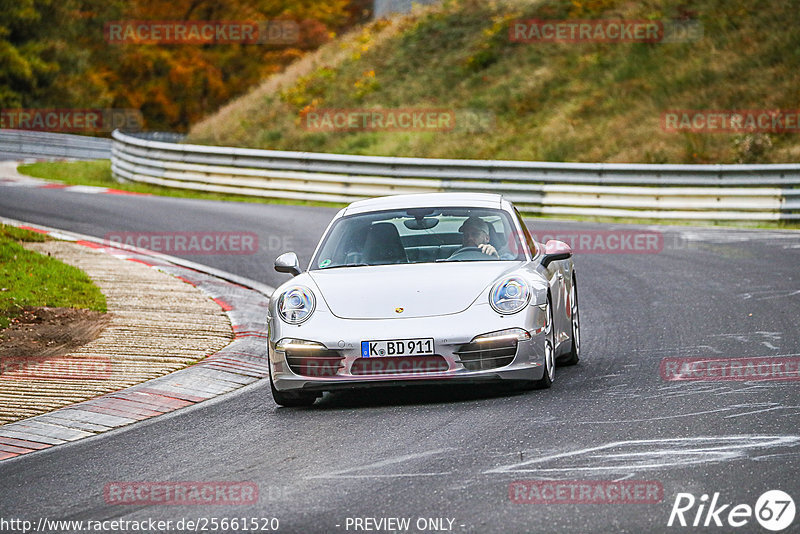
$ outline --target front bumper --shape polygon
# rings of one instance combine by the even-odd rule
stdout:
[[[335,317],[327,310],[319,308],[308,322],[297,326],[289,325],[272,316],[268,346],[271,375],[275,388],[280,391],[326,391],[367,387],[419,384],[475,383],[540,380],[544,372],[544,324],[546,313],[540,306],[530,305],[517,315],[505,316],[495,313],[488,304],[476,305],[461,313],[443,316],[399,319],[353,320]],[[361,341],[415,338],[433,338],[435,357],[362,358]],[[467,359],[476,357],[470,342],[478,335],[520,327],[531,334],[531,339],[516,342],[515,350],[498,350],[499,358],[489,353],[484,363]],[[326,350],[305,362],[294,353],[276,350],[277,342],[286,338],[304,340],[322,344]]]

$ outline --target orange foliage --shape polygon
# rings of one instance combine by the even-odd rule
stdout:
[[[87,69],[70,75],[62,74],[60,83],[75,88],[82,105],[139,109],[145,118],[145,127],[150,130],[185,131],[194,122],[215,111],[227,101],[260,82],[263,77],[280,71],[291,62],[330,39],[332,35],[355,23],[362,15],[363,0],[177,0],[166,2],[159,0],[140,0],[103,2],[92,0],[83,3],[83,11],[76,11],[75,18],[88,26],[79,38],[82,46],[91,52]],[[240,21],[261,22],[275,19],[295,21],[299,30],[297,42],[288,45],[266,44],[114,44],[101,37],[104,23],[115,21]]]

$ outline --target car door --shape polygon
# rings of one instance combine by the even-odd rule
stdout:
[[[554,261],[546,267],[540,266],[541,270],[548,280],[553,308],[554,332],[556,354],[559,355],[568,349],[569,335],[571,324],[568,314],[568,294],[571,277],[571,259],[566,260]],[[536,255],[539,248],[544,246],[535,242],[526,226],[520,213],[514,208],[518,223],[523,233],[524,239],[532,255]]]

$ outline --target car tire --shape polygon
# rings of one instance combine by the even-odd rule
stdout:
[[[571,347],[569,353],[559,363],[566,366],[578,364],[580,357],[580,322],[577,287],[576,279],[574,276],[572,286],[570,293],[571,317],[571,324],[572,328],[571,337]]]
[[[548,295],[547,306],[547,323],[545,327],[544,352],[544,370],[542,378],[532,384],[534,389],[546,389],[551,387],[555,378],[555,369],[556,365],[555,356],[555,338],[553,314],[551,301]]]
[[[285,407],[305,407],[313,405],[319,395],[315,393],[301,392],[282,392],[277,390],[274,385],[270,368],[269,375],[270,386],[273,399],[279,405]]]

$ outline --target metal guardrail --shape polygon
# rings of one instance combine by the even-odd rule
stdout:
[[[490,160],[460,160],[364,156],[263,150],[170,143],[114,131],[112,157],[112,171],[115,178],[172,187],[273,198],[351,203],[362,198],[403,193],[449,191],[490,191],[504,194],[524,212],[533,214],[705,220],[767,220],[800,219],[800,164],[750,165],[670,165],[558,163]]]
[[[112,139],[57,133],[7,129],[0,129],[0,159],[12,159],[17,160],[30,158],[41,159],[77,159],[82,160],[107,159],[111,157]]]

